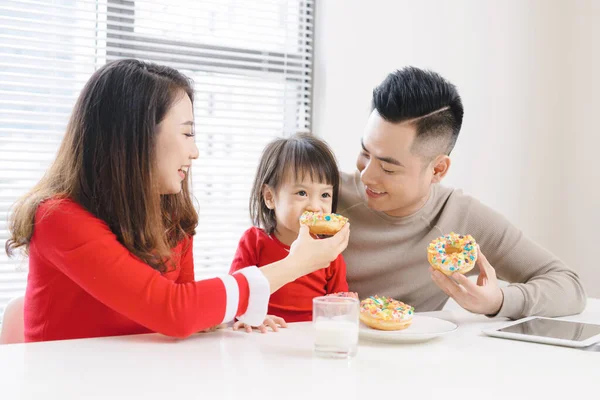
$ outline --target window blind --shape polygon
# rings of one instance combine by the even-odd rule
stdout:
[[[227,271],[241,234],[249,226],[248,199],[260,152],[273,137],[310,130],[313,29],[313,0],[212,0],[60,0],[0,0],[0,241],[3,245],[8,237],[8,218],[12,204],[39,180],[54,158],[76,98],[90,75],[106,62],[123,58],[135,58],[164,64],[176,68],[194,80],[196,92],[195,104],[196,138],[200,153],[192,168],[192,187],[199,206],[199,225],[194,248],[197,279],[213,276]],[[8,300],[23,293],[26,285],[27,259],[9,259],[2,250],[0,257],[0,316]]]

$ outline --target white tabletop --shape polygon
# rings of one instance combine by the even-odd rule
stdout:
[[[429,342],[418,344],[386,344],[361,340],[357,357],[350,361],[315,358],[312,354],[312,325],[308,323],[292,324],[282,332],[265,334],[237,332],[226,329],[207,334],[199,334],[185,340],[176,340],[155,334],[0,346],[0,399],[159,399],[164,400],[194,398],[253,399],[329,398],[350,399],[388,398],[433,399],[600,399],[600,346],[583,350],[493,338],[482,335],[481,328],[506,324],[506,319],[490,319],[460,310],[427,313],[459,324],[458,330]],[[567,319],[600,323],[600,299],[590,299],[585,313]]]

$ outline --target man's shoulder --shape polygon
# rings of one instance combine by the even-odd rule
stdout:
[[[338,212],[342,214],[355,205],[363,202],[358,190],[357,183],[357,172],[350,173],[346,172],[340,172],[340,188],[338,204]]]
[[[493,232],[503,232],[511,225],[507,218],[491,207],[485,204],[477,198],[472,195],[464,193],[462,189],[451,188],[440,186],[440,192],[438,196],[441,206],[438,213],[437,223],[447,229],[461,229],[480,236],[486,236]]]
[[[454,209],[462,209],[480,213],[497,213],[492,208],[486,205],[475,196],[465,193],[462,189],[442,186],[438,187],[438,201],[442,201],[445,209],[449,208]]]
[[[340,176],[342,184],[347,184],[351,182],[353,183],[355,178],[356,172],[350,172],[340,171]]]
[[[438,184],[435,191],[436,201],[440,202],[444,207],[453,206],[469,206],[473,201],[477,201],[476,198],[468,194],[464,193],[462,189]]]

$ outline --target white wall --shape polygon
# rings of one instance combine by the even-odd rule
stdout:
[[[562,202],[559,213],[563,222],[561,237],[564,241],[559,245],[561,254],[574,265],[579,265],[578,269],[591,295],[600,298],[600,258],[597,254],[600,248],[600,71],[600,0],[580,0],[573,3],[566,14],[570,21],[569,38],[569,45],[563,57],[564,61],[568,66],[567,84],[565,96],[567,107],[563,128],[563,136],[558,149],[561,155],[562,175]]]
[[[457,85],[465,107],[465,118],[461,135],[453,155],[453,165],[445,184],[461,188],[501,212],[533,238],[562,258],[581,274],[590,294],[600,297],[600,261],[593,266],[585,262],[583,237],[593,238],[591,230],[577,234],[589,226],[589,214],[600,198],[586,195],[593,174],[598,178],[593,155],[598,149],[598,138],[593,136],[593,108],[598,109],[598,93],[585,92],[590,82],[577,74],[598,70],[598,40],[599,2],[587,0],[569,2],[558,0],[516,0],[494,1],[468,0],[436,1],[384,0],[321,0],[317,2],[315,34],[314,117],[313,131],[331,143],[344,170],[352,170],[369,109],[371,91],[389,72],[407,64],[437,71]],[[577,179],[571,178],[582,169],[588,171]],[[567,145],[573,134],[579,139]],[[579,157],[581,150],[590,156]],[[600,227],[596,211],[596,226]],[[589,146],[592,139],[597,146]]]

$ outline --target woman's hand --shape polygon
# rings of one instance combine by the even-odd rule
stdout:
[[[290,254],[284,259],[264,266],[260,268],[263,274],[269,282],[270,292],[272,294],[284,285],[312,272],[327,267],[331,262],[335,260],[348,244],[349,236],[349,225],[347,222],[342,229],[335,235],[329,238],[321,239],[316,239],[311,236],[307,226],[301,226],[298,237],[292,244],[290,248]]]
[[[267,327],[270,327],[273,332],[277,332],[279,327],[283,328],[287,328],[287,324],[283,318],[272,315],[267,315],[264,321],[260,326],[256,327],[252,327],[239,321],[236,321],[233,326],[233,330],[244,329],[248,332],[252,332],[253,328],[258,329],[262,333],[267,333]]]
[[[454,273],[451,278],[437,270],[430,268],[432,280],[450,297],[454,299],[460,306],[474,313],[489,315],[494,315],[498,313],[503,303],[503,293],[499,286],[495,271],[481,251],[478,246],[478,257],[476,263],[480,271],[476,284],[461,273]]]
[[[226,325],[224,324],[220,324],[215,326],[214,326],[201,331],[199,332],[202,333],[208,333],[213,332],[219,329],[226,327]]]
[[[306,274],[326,267],[339,256],[340,253],[347,247],[349,238],[349,223],[346,223],[338,233],[331,237],[322,239],[315,239],[310,235],[308,226],[301,225],[298,237],[291,245],[289,257],[295,260],[297,265],[301,267],[306,267]]]

